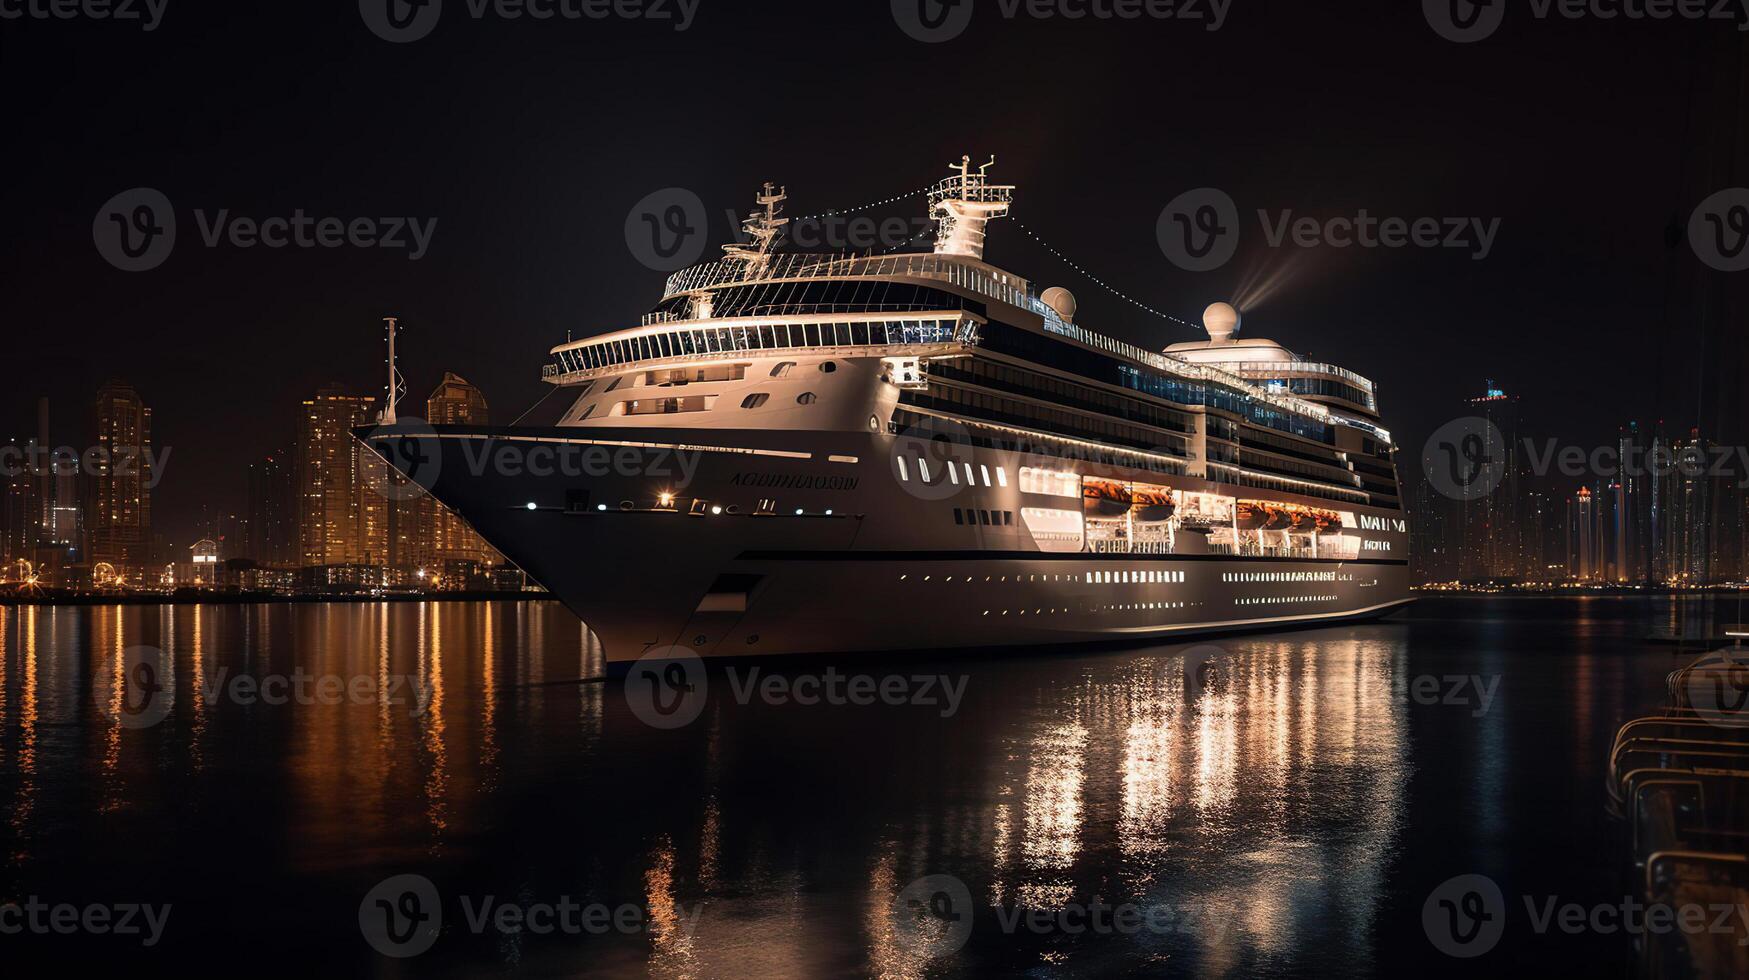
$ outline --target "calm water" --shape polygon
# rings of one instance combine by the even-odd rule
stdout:
[[[1521,899],[1619,903],[1628,888],[1615,830],[1602,813],[1601,766],[1616,724],[1659,703],[1672,653],[1640,644],[1650,613],[1643,599],[1431,599],[1387,624],[1221,640],[1218,648],[1070,651],[1020,658],[843,665],[844,673],[946,676],[964,695],[951,712],[940,689],[908,688],[936,704],[806,704],[736,696],[736,679],[713,674],[697,720],[675,728],[652,727],[630,708],[626,685],[575,682],[601,673],[600,655],[576,619],[554,604],[398,604],[0,609],[0,903],[170,905],[158,943],[104,933],[0,935],[8,964],[123,965],[137,974],[791,976],[1399,975],[1529,967],[1623,975],[1628,949],[1620,937],[1532,932]],[[1422,903],[1440,882],[1467,872],[1493,877],[1515,908],[1500,946],[1481,961],[1452,960],[1433,950],[1422,927]],[[380,955],[361,932],[361,902],[385,879],[410,873],[430,879],[443,920],[428,953],[397,960]],[[623,930],[533,933],[469,924],[485,900],[525,908],[569,902],[625,917]],[[121,701],[141,646],[164,650],[169,713],[156,723]],[[238,689],[236,681],[305,683],[304,697],[273,705]],[[1095,901],[1150,919],[1075,930]],[[941,918],[895,914],[916,895]],[[969,936],[955,929],[963,884]]]

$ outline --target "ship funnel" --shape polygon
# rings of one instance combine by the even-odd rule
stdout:
[[[1242,318],[1238,310],[1233,306],[1223,301],[1207,307],[1203,315],[1204,326],[1209,335],[1211,343],[1218,344],[1231,342],[1240,329]]]
[[[957,173],[937,184],[929,193],[931,217],[939,223],[934,250],[936,254],[960,255],[980,260],[983,256],[987,221],[1007,215],[1012,201],[1014,186],[989,184],[986,171],[995,163],[994,157],[973,172],[969,156],[963,156],[961,162],[951,167]]]

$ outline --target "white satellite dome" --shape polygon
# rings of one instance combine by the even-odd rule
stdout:
[[[1242,317],[1238,310],[1229,303],[1217,302],[1206,309],[1203,315],[1203,322],[1212,343],[1228,343],[1240,329]]]
[[[1052,287],[1045,290],[1040,297],[1042,301],[1061,316],[1065,322],[1073,323],[1078,307],[1077,301],[1073,294],[1068,289],[1061,287]]]

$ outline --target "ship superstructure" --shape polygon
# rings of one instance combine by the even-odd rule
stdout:
[[[576,612],[600,638],[612,665],[652,656],[728,657],[1039,645],[1183,635],[1374,617],[1408,602],[1407,532],[1389,431],[1381,426],[1373,383],[1339,366],[1303,360],[1274,342],[1238,337],[1239,313],[1222,303],[1204,313],[1208,339],[1151,352],[1082,326],[1074,297],[1061,288],[1044,290],[983,260],[988,225],[1008,213],[1015,191],[964,159],[926,195],[939,231],[930,253],[826,255],[781,251],[783,193],[766,184],[744,235],[721,259],[675,273],[641,324],[555,346],[542,377],[569,399],[559,423],[542,427],[380,427],[365,437]],[[593,469],[527,465],[536,457],[612,460]]]

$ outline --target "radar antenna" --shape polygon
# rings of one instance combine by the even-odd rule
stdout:
[[[384,320],[387,325],[388,355],[387,361],[388,373],[388,383],[385,403],[379,417],[380,424],[387,425],[397,424],[396,412],[399,400],[406,392],[405,382],[397,367],[395,346],[398,318],[385,316]]]
[[[939,223],[934,250],[936,254],[961,255],[979,259],[983,258],[987,221],[1008,215],[1015,187],[988,183],[988,170],[996,163],[993,154],[987,163],[978,166],[975,174],[968,154],[950,168],[957,173],[941,181],[929,191],[930,215]]]
[[[726,258],[743,264],[743,279],[752,279],[767,267],[771,255],[782,237],[783,227],[789,223],[789,219],[780,217],[783,202],[787,199],[787,188],[779,189],[768,181],[763,184],[763,192],[755,197],[761,208],[750,213],[742,225],[744,239],[724,246]]]

